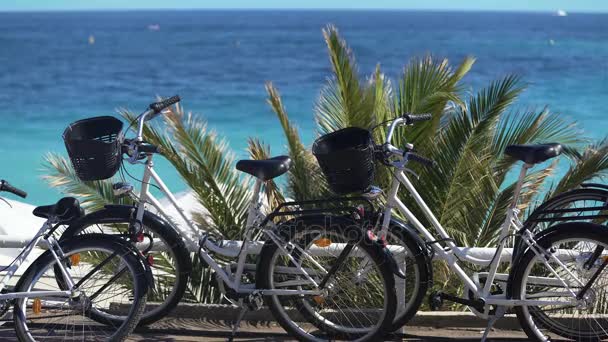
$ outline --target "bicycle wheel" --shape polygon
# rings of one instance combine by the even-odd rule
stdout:
[[[141,326],[150,324],[161,319],[177,306],[184,296],[192,267],[192,263],[189,252],[179,234],[171,227],[163,223],[161,219],[152,213],[146,212],[142,222],[145,235],[144,241],[139,246],[149,263],[154,279],[154,287],[148,292],[147,305],[139,324]],[[124,215],[105,209],[87,215],[69,226],[62,235],[60,239],[68,239],[79,234],[98,233],[112,234],[126,238],[130,220],[130,211],[125,211]],[[154,241],[152,249],[147,251],[150,241]]]
[[[541,341],[550,339],[553,334],[579,341],[596,341],[608,337],[608,304],[606,300],[608,292],[608,274],[604,268],[608,262],[608,232],[605,226],[582,222],[561,224],[547,230],[536,241],[544,255],[537,255],[530,249],[524,254],[513,271],[511,287],[512,298],[517,299],[548,301],[558,301],[562,303],[546,303],[542,305],[527,305],[514,307],[518,318],[523,329],[530,338]],[[582,295],[582,300],[576,300],[576,295]],[[581,292],[585,287],[589,287],[585,293]],[[548,255],[553,255],[559,262]]]
[[[360,226],[339,218],[332,218],[333,222],[326,224],[328,217],[324,216],[316,219],[294,220],[287,223],[278,230],[282,249],[270,240],[266,242],[261,252],[256,273],[256,288],[261,289],[284,290],[321,290],[321,295],[271,295],[266,297],[266,302],[274,316],[284,329],[299,339],[305,340],[342,338],[346,339],[373,340],[388,332],[396,310],[396,298],[393,275],[382,248],[366,238]],[[296,268],[296,264],[300,265],[315,282],[314,284]]]
[[[60,246],[64,254],[63,261],[70,266],[65,268],[76,284],[76,296],[28,297],[16,299],[14,307],[14,320],[16,333],[20,341],[53,340],[122,341],[134,330],[145,307],[148,283],[145,277],[145,271],[140,259],[124,241],[110,236],[97,234],[93,235],[81,236],[61,242]],[[57,282],[54,269],[57,262],[48,250],[35,260],[20,279],[15,289],[16,292],[47,291],[60,291],[69,290],[63,281]],[[120,322],[115,324],[101,324],[90,317],[94,315],[108,317],[121,317]],[[116,305],[116,300],[128,299],[128,304]],[[115,272],[120,269],[124,271]]]
[[[565,192],[549,199],[533,211],[528,217],[524,224],[526,229],[535,234],[540,232],[558,223],[570,221],[583,222],[589,222],[601,224],[606,224],[608,217],[601,217],[608,214],[608,191],[594,188],[583,188]],[[517,235],[515,246],[515,255],[520,252],[523,247],[521,238]]]
[[[430,278],[428,266],[424,256],[419,250],[420,247],[408,236],[404,229],[396,225],[390,225],[386,239],[387,245],[399,246],[399,250],[392,250],[391,252],[397,263],[400,270],[407,278],[403,279],[395,276],[395,281],[398,301],[395,316],[390,331],[394,331],[402,327],[416,314],[422,303],[427,292]]]

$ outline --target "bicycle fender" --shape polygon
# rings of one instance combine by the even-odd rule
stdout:
[[[604,236],[607,232],[606,226],[601,225],[588,222],[569,222],[565,223],[559,224],[540,232],[534,236],[534,240],[540,243],[542,239],[558,233],[563,233],[564,231],[573,233],[582,230],[587,230],[594,231],[599,236]],[[519,253],[513,262],[511,268],[507,282],[506,297],[507,299],[511,299],[513,291],[512,286],[513,277],[517,272],[519,267],[523,267],[520,262],[524,255],[528,252],[529,248],[527,245],[526,249]],[[541,246],[542,247],[548,247],[546,246]]]
[[[407,240],[411,241],[415,244],[416,248],[415,253],[418,255],[415,257],[423,257],[427,270],[427,281],[430,287],[432,287],[433,281],[433,275],[432,258],[430,254],[426,244],[424,240],[418,235],[416,230],[408,224],[398,219],[399,218],[392,217],[389,225],[391,229],[395,232],[401,235],[401,237],[404,241]],[[395,261],[395,266],[398,267],[396,263]],[[401,273],[400,271],[397,273]],[[398,274],[398,276],[402,276]]]
[[[103,209],[90,213],[78,219],[71,222],[69,226],[64,233],[75,231],[83,227],[90,220],[94,220],[103,223],[110,223],[134,219],[137,208],[130,205],[105,205]],[[145,225],[151,225],[164,226],[170,229],[174,229],[170,224],[160,217],[146,210],[144,213],[143,220]]]

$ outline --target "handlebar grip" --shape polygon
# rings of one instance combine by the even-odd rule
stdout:
[[[432,119],[432,115],[427,113],[423,114],[406,114],[403,116],[406,120],[406,124],[412,124],[416,122],[423,121],[427,121]]]
[[[169,98],[158,102],[153,103],[149,105],[149,108],[155,112],[156,114],[159,113],[166,108],[180,101],[182,99],[177,95],[174,96]]]
[[[138,149],[138,152],[149,153],[156,153],[160,154],[161,153],[161,149],[158,146],[147,143],[143,143],[145,144],[140,144],[137,149]]]
[[[0,191],[4,191],[12,193],[20,197],[24,198],[28,197],[26,192],[15,187],[11,185],[6,181],[1,179],[0,184]]]
[[[432,160],[425,157],[419,155],[415,153],[411,152],[407,153],[407,159],[410,161],[414,161],[419,163],[427,167],[434,167],[436,166],[436,162]]]

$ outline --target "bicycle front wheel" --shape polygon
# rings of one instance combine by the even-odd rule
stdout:
[[[581,222],[560,224],[549,229],[537,239],[537,247],[541,250],[537,254],[530,247],[515,267],[511,285],[512,298],[538,301],[532,305],[517,306],[515,309],[522,328],[531,339],[545,341],[556,335],[578,341],[595,341],[608,338],[608,304],[606,300],[608,292],[608,270],[605,269],[608,262],[608,232],[604,226]]]
[[[178,304],[185,294],[192,267],[191,255],[179,234],[171,227],[163,222],[158,216],[146,211],[143,218],[143,231],[145,235],[144,242],[138,245],[148,262],[154,278],[155,286],[148,292],[146,308],[140,320],[139,326],[151,324],[168,315]],[[114,235],[126,238],[131,214],[130,207],[125,207],[118,211],[114,209],[104,209],[89,214],[73,223],[62,233],[61,240],[84,234],[99,233]],[[151,247],[149,242],[153,242]]]
[[[61,261],[66,271],[75,284],[71,295],[33,295],[15,300],[14,315],[15,331],[20,341],[60,340],[65,341],[122,341],[134,330],[145,307],[148,286],[143,265],[137,254],[122,239],[100,234],[92,234],[63,241],[60,245],[64,255]],[[64,277],[58,279],[55,273],[58,263],[48,250],[35,260],[20,279],[15,289],[16,292],[49,291],[63,291],[70,290]],[[106,324],[98,323],[98,317],[106,318]],[[116,305],[125,299],[128,305]]]
[[[360,226],[339,218],[325,217],[315,219],[307,218],[302,220],[296,219],[285,224],[278,230],[280,240],[278,244],[268,240],[261,252],[256,274],[257,288],[263,290],[317,291],[318,294],[271,295],[266,297],[267,304],[275,317],[285,330],[300,339],[307,340],[340,338],[350,340],[373,340],[388,332],[396,311],[396,299],[394,278],[390,267],[380,246],[366,238]]]

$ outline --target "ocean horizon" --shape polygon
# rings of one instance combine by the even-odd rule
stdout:
[[[28,203],[43,204],[54,202],[61,194],[43,181],[42,161],[47,152],[66,153],[61,136],[68,123],[84,118],[101,115],[117,115],[117,107],[139,112],[158,96],[180,95],[185,109],[205,118],[209,126],[226,139],[238,158],[246,158],[247,137],[258,137],[271,146],[273,155],[285,153],[285,141],[278,121],[266,103],[265,82],[272,81],[278,88],[291,119],[297,123],[304,141],[309,144],[315,139],[313,105],[331,72],[321,29],[330,23],[336,25],[352,49],[362,75],[370,75],[378,63],[389,78],[396,80],[410,58],[428,54],[449,59],[454,66],[471,54],[478,60],[463,81],[467,93],[475,93],[491,81],[512,73],[520,75],[529,86],[513,109],[548,108],[569,120],[577,121],[583,135],[592,140],[606,137],[605,111],[608,105],[608,13],[572,13],[562,18],[548,12],[527,12],[384,10],[179,10],[79,11],[0,12],[0,62],[4,70],[0,75],[0,154],[4,161],[0,177],[29,192]],[[178,176],[166,163],[160,162],[159,172],[175,192],[185,189]]]

